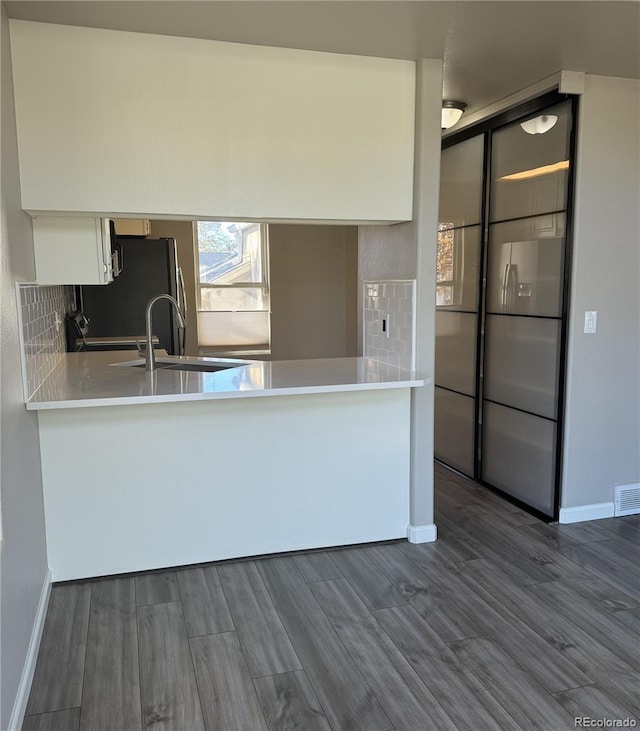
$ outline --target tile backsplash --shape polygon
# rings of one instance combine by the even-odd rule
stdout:
[[[65,314],[75,308],[74,287],[61,285],[51,286],[42,286],[18,283],[17,288],[21,330],[25,400],[30,398],[57,364],[66,350],[65,331]]]
[[[363,356],[377,360],[382,363],[411,370],[415,370],[415,280],[385,280],[383,281],[364,281],[363,286]]]

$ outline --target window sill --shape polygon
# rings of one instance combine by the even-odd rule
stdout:
[[[198,353],[200,357],[221,356],[230,356],[234,357],[239,356],[266,355],[270,355],[272,350],[263,346],[254,348],[248,347],[236,347],[232,346],[228,347],[220,346],[199,346]]]

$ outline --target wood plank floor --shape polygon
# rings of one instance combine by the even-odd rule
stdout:
[[[419,545],[397,542],[217,564],[53,586],[23,731],[194,731],[313,730],[360,731],[562,731],[576,728],[576,717],[640,724],[640,515],[573,525],[547,525],[464,478],[436,465],[436,518],[438,542]]]

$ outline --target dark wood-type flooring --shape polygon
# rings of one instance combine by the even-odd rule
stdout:
[[[640,516],[561,526],[544,524],[484,489],[436,465],[438,542],[419,545],[398,542],[202,566],[53,586],[23,731],[260,730],[433,731],[558,731],[575,728],[574,718],[640,720],[640,574],[638,570]]]

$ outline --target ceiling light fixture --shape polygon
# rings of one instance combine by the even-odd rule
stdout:
[[[441,126],[442,130],[448,129],[457,123],[468,106],[464,102],[449,100],[444,100],[442,104]]]
[[[520,124],[521,128],[530,135],[543,134],[549,131],[555,125],[558,120],[558,116],[554,115],[548,115],[544,114],[528,120]]]

